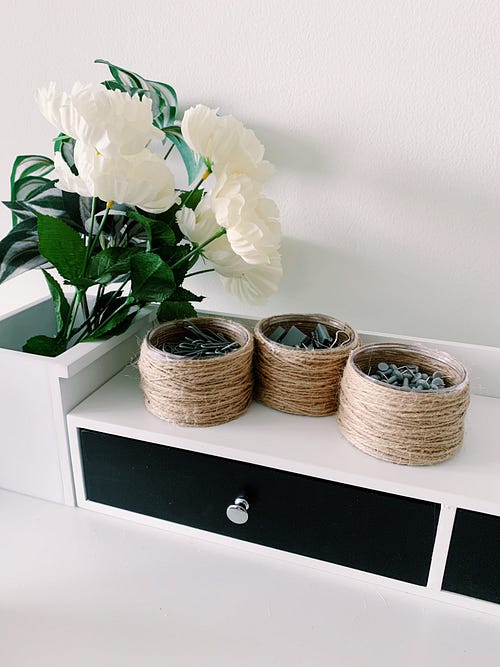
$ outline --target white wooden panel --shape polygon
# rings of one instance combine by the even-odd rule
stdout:
[[[0,319],[0,343],[8,347],[0,348],[0,417],[2,425],[0,456],[0,487],[57,502],[75,503],[72,472],[67,437],[66,413],[126,365],[138,351],[141,339],[150,324],[152,313],[150,308],[124,335],[99,343],[82,343],[55,358],[51,358],[23,353],[20,349],[26,338],[38,331],[51,332],[47,327],[53,314],[50,300],[43,300]]]

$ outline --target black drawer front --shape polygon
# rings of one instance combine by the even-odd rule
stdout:
[[[443,589],[492,602],[500,603],[500,517],[461,509],[457,509],[443,582]]]
[[[439,505],[432,503],[384,493],[217,457],[81,429],[80,437],[87,498],[93,501],[197,528],[421,585],[426,585],[439,513]],[[227,519],[225,511],[239,493],[244,493],[250,504],[249,519],[245,525],[235,525]]]

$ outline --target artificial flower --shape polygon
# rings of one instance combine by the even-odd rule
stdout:
[[[232,248],[227,235],[223,235],[211,241],[203,249],[203,255],[212,265],[214,269],[219,275],[226,290],[241,300],[250,304],[257,305],[264,303],[270,295],[276,291],[282,277],[282,270],[280,254],[277,249],[272,249],[262,264],[248,264]],[[181,230],[186,237],[197,245],[202,245],[215,235],[220,228],[208,203],[208,197],[200,202],[195,211],[185,208],[178,212],[177,221]]]
[[[261,265],[249,265],[240,259],[240,263],[239,270],[233,267],[232,271],[232,275],[226,277],[223,273],[223,267],[214,264],[214,267],[219,274],[223,285],[228,292],[232,294],[240,300],[253,305],[262,305],[277,290],[283,274],[280,254],[276,250],[269,258],[269,262]]]
[[[137,95],[130,96],[128,93],[117,90],[109,90],[100,85],[75,83],[70,93],[60,92],[52,81],[47,88],[40,88],[35,94],[35,98],[42,114],[61,132],[74,139],[90,145],[104,155],[131,155],[139,152],[154,138],[161,140],[164,136],[163,132],[153,126],[152,107],[151,99],[145,96],[141,98]]]
[[[202,199],[194,211],[186,206],[179,210],[176,215],[176,221],[182,233],[194,244],[200,245],[212,237],[216,235],[220,228],[217,223],[209,204],[209,200],[205,195]]]
[[[55,173],[58,179],[56,186],[63,190],[77,193],[82,196],[97,197],[104,201],[111,201],[122,204],[135,205],[150,213],[158,213],[166,210],[180,201],[175,189],[174,177],[164,160],[146,148],[131,156],[106,156],[99,153],[91,146],[77,141],[75,145],[74,154],[75,165],[78,171],[78,176],[72,173],[60,153],[56,152],[54,157]]]
[[[252,130],[245,128],[242,123],[230,115],[218,115],[217,110],[200,104],[187,110],[183,117],[181,128],[184,139],[193,150],[203,157],[213,171],[217,173],[222,169],[235,172],[248,173],[253,179],[262,183],[272,172],[272,165],[263,159],[264,153],[264,148]]]
[[[226,229],[228,240],[233,250],[246,262],[250,264],[261,264],[266,262],[269,255],[278,249],[280,241],[280,235],[279,212],[274,202],[260,193],[259,184],[246,175],[238,173],[229,173],[225,170],[220,173],[210,195],[210,203],[218,225]]]

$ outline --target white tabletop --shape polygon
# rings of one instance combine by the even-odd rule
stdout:
[[[5,667],[121,667],[296,667],[486,667],[497,665],[500,652],[500,618],[409,595],[229,547],[11,493],[0,490],[0,666]]]

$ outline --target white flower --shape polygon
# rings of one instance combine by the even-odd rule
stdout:
[[[132,97],[127,93],[116,90],[108,90],[101,85],[75,83],[70,94],[58,91],[55,83],[51,82],[48,87],[39,89],[34,96],[42,114],[60,131],[74,139],[90,145],[104,155],[129,155],[139,152],[154,138],[162,139],[164,135],[161,131],[153,126],[151,99],[145,96],[141,100],[137,95]]]
[[[176,215],[176,220],[182,233],[192,242],[197,245],[200,245],[220,231],[219,227],[210,208],[208,198],[205,196],[198,205],[195,211],[187,207],[183,207]]]
[[[210,242],[203,250],[204,257],[211,262],[215,270],[219,275],[226,290],[242,301],[256,305],[264,303],[270,295],[276,291],[282,276],[281,258],[278,250],[274,249],[262,264],[249,264],[233,251],[226,234]],[[208,197],[200,202],[194,213],[191,209],[183,208],[177,215],[177,221],[184,235],[195,244],[200,245],[214,235],[220,228],[208,204]]]
[[[220,274],[221,280],[226,290],[242,301],[254,305],[262,305],[277,289],[283,275],[280,254],[276,251],[270,256],[268,264],[258,265],[248,265],[240,259],[240,263],[239,270],[233,267],[231,276],[224,276],[223,267],[219,265],[214,264],[214,269]]]
[[[109,157],[96,152],[93,147],[77,141],[75,145],[74,156],[78,177],[72,173],[59,152],[55,152],[54,161],[56,175],[59,179],[55,186],[63,190],[77,193],[83,196],[98,197],[105,201],[112,201],[123,204],[135,205],[148,212],[157,213],[164,211],[180,201],[175,191],[174,177],[162,158],[145,148],[133,156],[119,156]]]
[[[183,137],[191,148],[209,162],[216,174],[222,169],[246,173],[262,183],[273,171],[272,165],[268,162],[263,160],[264,152],[264,147],[259,141],[252,130],[245,128],[242,123],[230,115],[218,115],[216,110],[203,105],[198,105],[187,110],[184,115],[181,126]]]
[[[279,248],[281,234],[278,209],[274,202],[260,193],[258,185],[253,179],[244,174],[230,173],[224,170],[219,175],[210,196],[210,203],[218,225],[225,228],[227,232],[227,238],[234,252],[249,264],[262,264],[268,261],[268,256]]]

